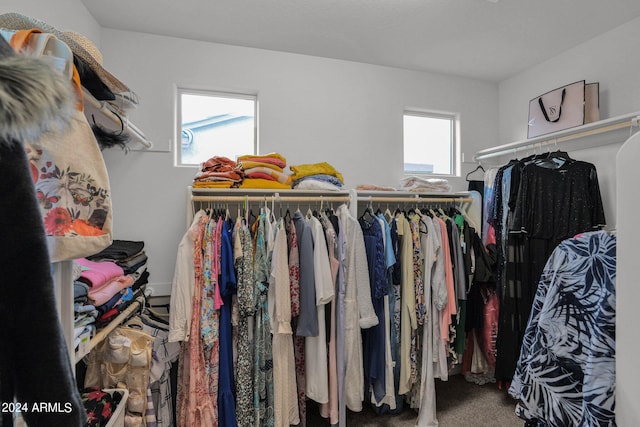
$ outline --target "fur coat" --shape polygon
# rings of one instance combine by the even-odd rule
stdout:
[[[74,107],[74,96],[69,82],[40,59],[15,56],[2,37],[0,37],[0,275],[2,282],[0,304],[0,402],[2,409],[1,426],[13,426],[12,416],[4,409],[13,409],[9,404],[14,401],[21,407],[23,417],[29,426],[66,427],[83,426],[87,420],[76,382],[57,314],[50,260],[48,255],[45,234],[29,166],[22,142],[35,139],[53,126],[62,126],[70,117]]]

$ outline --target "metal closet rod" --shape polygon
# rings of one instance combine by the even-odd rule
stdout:
[[[192,201],[197,202],[263,202],[267,201],[272,202],[304,202],[315,201],[322,202],[320,201],[329,202],[350,202],[351,198],[348,196],[280,196],[271,195],[267,196],[192,196]]]
[[[388,197],[365,196],[357,198],[359,202],[365,202],[392,203],[396,202],[405,203],[437,203],[458,202],[465,203],[474,201],[471,197],[460,196],[452,197],[418,197],[420,196],[412,197]]]

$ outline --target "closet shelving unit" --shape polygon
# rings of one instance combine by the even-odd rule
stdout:
[[[52,273],[54,281],[54,288],[62,330],[64,335],[70,360],[76,363],[81,359],[114,329],[138,309],[144,305],[144,300],[138,299],[132,303],[124,312],[102,329],[92,338],[87,341],[85,337],[81,342],[78,352],[75,351],[74,340],[74,313],[73,274],[72,260],[53,262],[52,267]],[[83,87],[83,92],[85,104],[85,114],[92,115],[98,115],[98,123],[106,121],[115,125],[131,136],[133,142],[140,144],[145,149],[151,149],[153,145],[140,130],[127,119],[116,114],[108,107],[106,102],[97,100]]]
[[[583,149],[612,144],[622,143],[636,131],[640,125],[640,112],[634,112],[556,132],[536,137],[496,146],[478,151],[473,157],[474,161],[479,162],[483,160],[510,154],[515,155],[521,150],[541,149],[573,142],[581,145],[576,145],[575,149]]]
[[[333,192],[317,190],[273,189],[216,189],[196,188],[189,186],[187,190],[187,223],[185,227],[189,228],[197,206],[199,207],[234,204],[239,207],[243,206],[246,210],[264,206],[271,207],[273,211],[277,202],[280,209],[283,204],[295,209],[301,206],[309,205],[343,203],[348,203],[352,200],[349,191],[337,191]]]
[[[465,210],[474,200],[468,192],[454,193],[420,193],[404,191],[368,191],[346,190],[336,191],[287,189],[283,190],[259,189],[215,189],[195,188],[188,186],[187,191],[187,229],[190,225],[196,208],[196,203],[200,208],[206,205],[214,207],[218,204],[231,204],[243,205],[247,208],[262,206],[271,206],[273,211],[276,203],[281,207],[285,206],[292,208],[304,207],[310,205],[324,204],[345,203],[349,204],[352,215],[357,216],[358,212],[358,205],[365,203],[375,204],[408,203],[420,204],[457,205]]]
[[[464,204],[471,203],[473,200],[468,192],[450,193],[420,193],[404,191],[363,191],[361,190],[356,192],[358,202],[368,202],[372,204],[397,203],[439,204]]]

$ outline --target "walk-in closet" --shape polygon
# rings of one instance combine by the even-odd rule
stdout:
[[[634,358],[639,349],[633,319],[640,293],[633,284],[635,258],[640,116],[639,56],[634,54],[640,31],[640,3],[634,0],[515,3],[505,0],[405,1],[165,0],[5,0],[0,11],[0,269],[5,284],[0,306],[0,426],[95,427],[180,427],[397,426],[401,427],[640,426],[640,373]]]

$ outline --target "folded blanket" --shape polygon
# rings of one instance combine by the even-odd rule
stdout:
[[[328,182],[309,179],[310,180],[305,180],[300,182],[292,188],[303,190],[319,190],[338,191],[342,189],[334,184]]]
[[[400,181],[402,190],[414,192],[447,192],[451,191],[451,187],[446,179],[438,178],[426,178],[418,176],[409,176],[404,178]]]
[[[237,158],[238,162],[252,161],[265,163],[272,164],[281,168],[284,168],[286,165],[286,158],[276,152],[260,155],[242,155]]]
[[[239,163],[240,166],[245,172],[250,169],[259,167],[272,169],[281,173],[284,173],[284,169],[279,166],[274,164],[257,161],[246,160]]]
[[[324,174],[334,176],[338,178],[340,182],[344,183],[343,176],[332,166],[326,162],[322,162],[320,163],[310,164],[306,164],[290,166],[290,168],[294,175],[291,179],[295,180],[311,175]]]
[[[297,186],[301,182],[307,180],[311,180],[327,182],[336,186],[342,187],[343,183],[336,177],[331,175],[323,174],[316,174],[312,175],[309,175],[298,179],[294,181],[293,186]]]
[[[356,190],[371,191],[397,191],[396,189],[391,187],[381,186],[374,184],[361,184],[356,187]]]
[[[283,184],[276,181],[258,178],[251,178],[247,179],[244,179],[238,188],[244,188],[267,189],[291,189],[290,185]]]
[[[192,186],[194,188],[229,188],[233,186],[235,182],[231,181],[195,181]]]
[[[281,172],[271,169],[267,167],[255,167],[250,169],[245,169],[245,173],[247,177],[252,178],[262,178],[271,179],[290,186],[291,184],[291,176]]]

